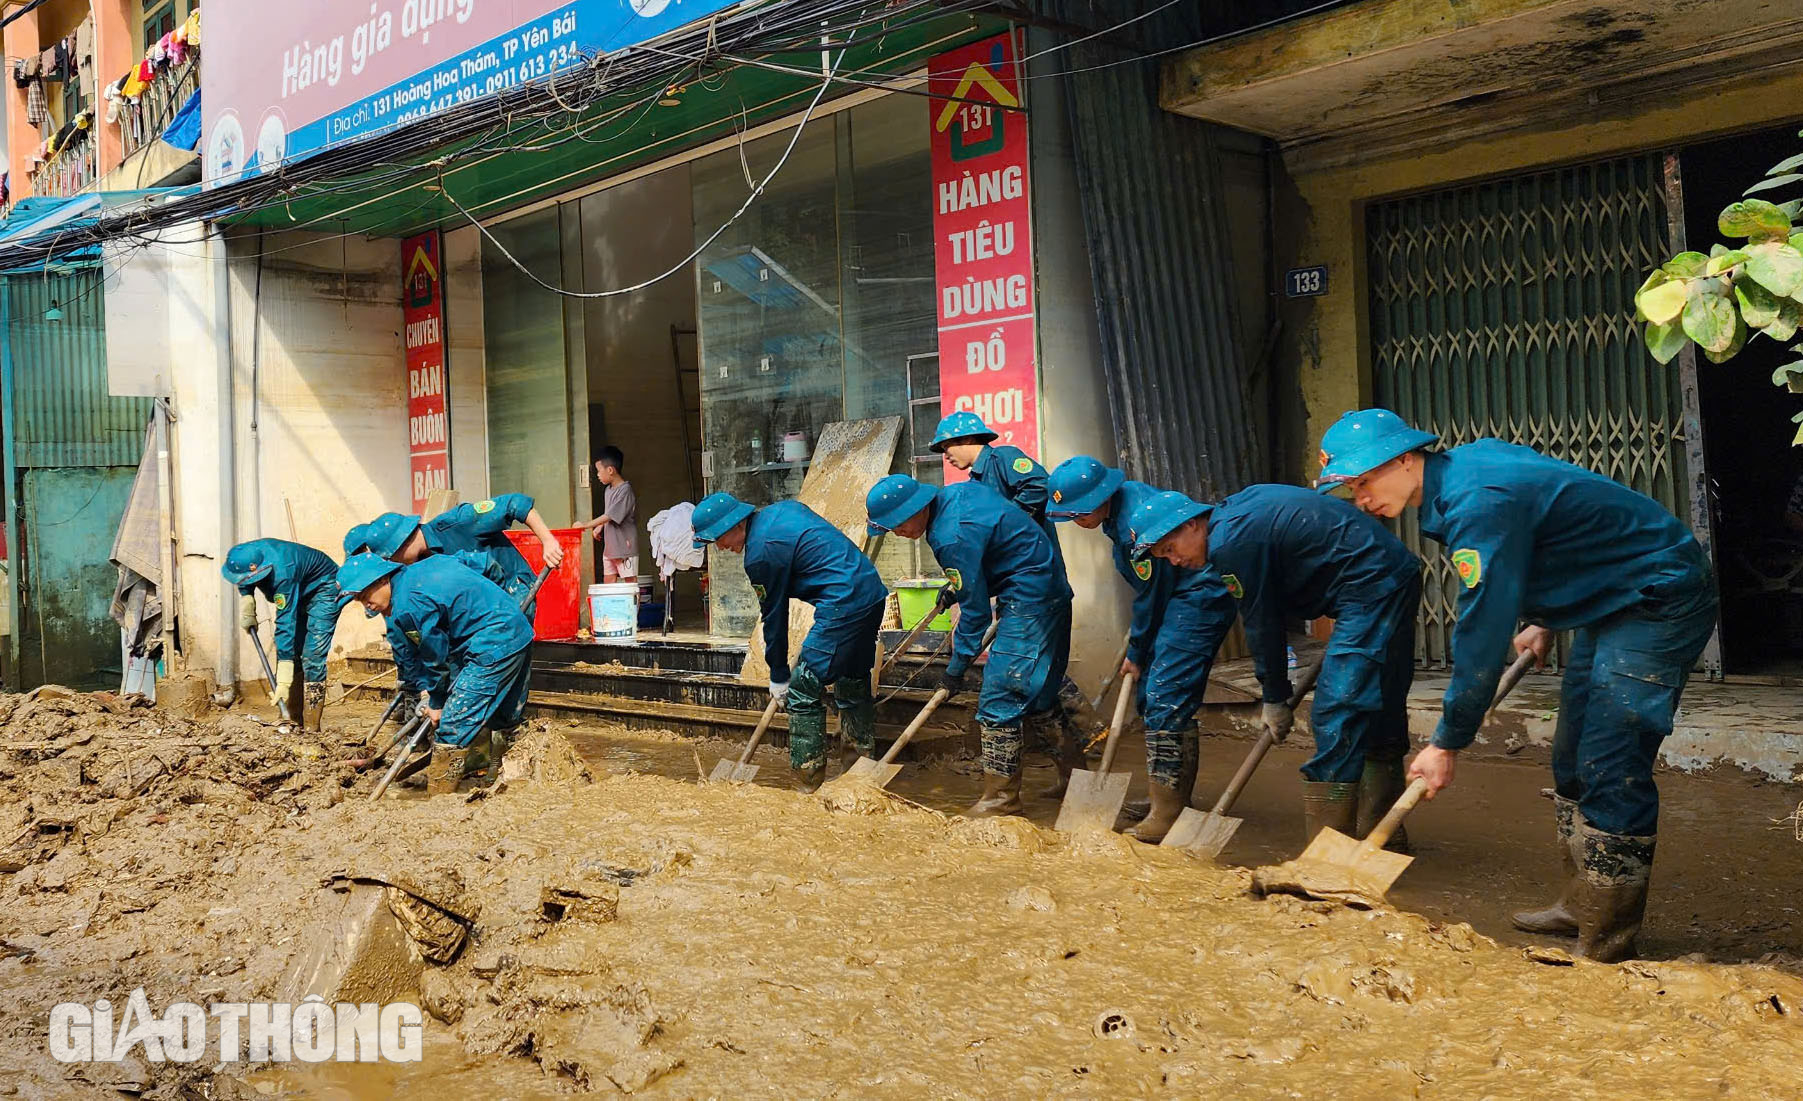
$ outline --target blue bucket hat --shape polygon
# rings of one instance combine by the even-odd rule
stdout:
[[[966,411],[950,413],[940,421],[934,437],[928,449],[936,453],[942,453],[946,445],[957,439],[976,439],[986,443],[998,439],[998,434],[989,428],[977,414]]]
[[[693,545],[699,549],[712,543],[755,511],[754,507],[739,500],[728,492],[716,492],[705,497],[696,505],[691,514]]]
[[[867,495],[866,503],[868,520],[867,531],[872,536],[888,533],[926,508],[936,496],[937,490],[907,475],[893,474],[882,479],[874,485]]]
[[[1133,511],[1128,518],[1128,533],[1132,548],[1132,557],[1142,559],[1148,556],[1156,544],[1188,521],[1209,515],[1212,511],[1212,506],[1199,503],[1179,492],[1165,490],[1148,499]]]
[[[403,568],[401,564],[371,553],[366,552],[351,556],[337,572],[336,579],[340,590],[354,599],[374,584]],[[366,609],[366,615],[372,616],[377,613]]]
[[[1126,479],[1125,472],[1107,466],[1093,456],[1081,455],[1065,460],[1054,469],[1048,479],[1049,503],[1046,516],[1055,521],[1067,521],[1094,511],[1115,494]]]
[[[1355,479],[1408,452],[1438,442],[1438,436],[1412,427],[1394,412],[1379,407],[1345,413],[1323,436],[1319,457],[1321,472],[1316,484],[1318,491],[1327,492],[1345,482]]]
[[[369,551],[384,558],[392,558],[420,526],[421,520],[419,516],[391,512],[383,514],[365,526],[366,544]]]
[[[273,563],[263,561],[260,549],[246,543],[231,548],[221,569],[222,575],[230,583],[240,588],[244,588],[257,584],[273,572]]]
[[[350,528],[345,535],[343,543],[343,550],[346,558],[362,552],[367,547],[369,524],[359,524]]]

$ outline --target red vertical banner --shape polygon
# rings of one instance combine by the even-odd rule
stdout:
[[[935,57],[929,65],[929,88],[940,98],[928,99],[934,194],[935,258],[942,414],[965,410],[977,414],[1006,442],[1038,457],[1037,377],[1032,245],[1029,213],[1027,119],[1023,107],[1016,35],[1009,32]],[[946,464],[946,481],[962,480],[965,474]]]
[[[443,320],[442,250],[440,235],[436,229],[403,241],[403,313],[407,376],[408,420],[412,507],[415,513],[423,514],[429,492],[449,487],[450,467],[445,342]]]

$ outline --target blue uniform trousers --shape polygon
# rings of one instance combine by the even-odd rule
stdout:
[[[469,746],[484,729],[508,730],[522,722],[530,682],[532,646],[528,645],[512,655],[492,662],[470,662],[457,672],[444,706],[436,737],[438,743],[459,748]]]
[[[1565,667],[1552,758],[1556,793],[1577,803],[1584,820],[1597,830],[1617,835],[1646,836],[1656,833],[1659,798],[1652,771],[1661,742],[1672,730],[1674,714],[1685,683],[1712,632],[1716,616],[1716,598],[1706,572],[1700,581],[1681,586],[1576,630]]]
[[[1214,621],[1216,611],[1191,600],[1170,600],[1152,647],[1152,658],[1136,688],[1138,708],[1144,720],[1149,780],[1164,786],[1175,786],[1196,746],[1196,714],[1202,705],[1212,664],[1223,630]]]
[[[1305,779],[1318,782],[1358,782],[1366,760],[1387,761],[1402,759],[1410,748],[1406,702],[1413,675],[1415,630],[1420,601],[1420,576],[1414,573],[1405,585],[1377,602],[1342,609],[1327,645],[1310,712],[1315,744],[1314,755],[1300,767]]]
[[[297,634],[303,640],[300,663],[304,681],[310,683],[323,683],[327,677],[327,664],[339,613],[344,605],[336,591],[328,592],[321,590],[305,600],[298,610]]]
[[[842,733],[868,756],[875,745],[875,716],[870,680],[885,604],[880,600],[865,610],[848,616],[821,617],[818,613],[794,665],[788,695],[790,765],[803,772],[817,766],[825,760],[826,687],[831,685],[835,710],[840,712]]]
[[[997,609],[998,627],[985,664],[976,714],[977,723],[984,728],[983,760],[986,773],[1011,777],[1020,771],[1023,745],[1022,718],[1052,711],[1058,706],[1060,686],[1068,664],[1070,632],[1070,603],[1061,601],[1048,609],[1042,606],[1029,612],[1003,605]]]

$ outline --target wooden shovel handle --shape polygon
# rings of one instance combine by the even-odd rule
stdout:
[[[1364,852],[1376,851],[1385,845],[1410,811],[1420,802],[1429,787],[1425,778],[1417,778],[1412,782],[1387,813],[1371,831],[1361,846]]]
[[[1130,633],[1123,641],[1119,650],[1097,694],[1090,703],[1092,709],[1099,710],[1104,700],[1121,674],[1121,668],[1125,662],[1131,643]]]
[[[1120,692],[1115,705],[1110,728],[1104,748],[1099,770],[1104,775],[1109,774],[1123,728],[1125,724],[1126,710],[1134,694],[1135,675],[1130,672],[1122,676]]]
[[[951,696],[951,690],[942,687],[936,691],[880,760],[881,764],[891,764],[916,733],[924,726],[927,721],[943,702]],[[979,649],[979,658],[987,649],[997,633],[997,624],[992,623],[983,636]]]
[[[1518,684],[1535,660],[1535,656],[1530,652],[1522,652],[1512,664],[1505,670],[1500,679],[1497,692],[1489,709],[1482,720],[1487,723],[1493,715],[1495,710]]]
[[[748,764],[772,722],[779,700],[773,695],[762,713],[751,737],[737,762],[740,767]]]
[[[1223,815],[1229,811],[1260,764],[1265,756],[1275,743],[1275,739],[1267,729],[1259,737],[1213,808],[1212,814]],[[1300,705],[1301,701],[1314,686],[1321,670],[1321,662],[1317,661],[1304,670],[1293,685],[1293,691],[1287,705],[1293,710]]]

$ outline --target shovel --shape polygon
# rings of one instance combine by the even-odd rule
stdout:
[[[430,750],[410,760],[410,755],[414,754],[423,738],[429,738],[435,725],[422,713],[403,726],[396,739],[410,734],[411,738],[405,748],[369,796],[369,802],[378,801],[395,779],[415,774],[428,763],[431,757]],[[400,775],[405,765],[405,775]]]
[[[880,760],[862,756],[830,784],[856,784],[884,788],[900,771],[902,766],[894,762],[903,749],[952,692],[942,687],[933,694]],[[998,624],[992,623],[981,640],[979,656],[986,650],[996,634]]]
[[[1342,902],[1359,909],[1370,909],[1382,905],[1389,888],[1414,859],[1411,855],[1384,851],[1383,847],[1428,790],[1427,780],[1417,777],[1362,842],[1330,828],[1322,828],[1298,859],[1273,867],[1259,868],[1254,874],[1253,889],[1260,894],[1279,892]],[[1533,661],[1532,653],[1523,653],[1504,674],[1491,709],[1499,705]]]
[[[1131,635],[1123,639],[1120,649],[1109,668],[1109,672],[1094,697],[1090,702],[1091,710],[1100,712],[1103,701],[1121,675],[1121,669],[1125,662],[1131,642]]]
[[[880,668],[878,678],[879,685],[882,676],[887,675],[902,655],[907,652],[935,618],[949,606],[943,588],[935,602],[933,609],[925,615],[921,619],[908,633],[890,655],[885,659]]]
[[[1160,843],[1161,847],[1180,848],[1200,858],[1211,860],[1220,854],[1244,820],[1228,817],[1228,813],[1269,750],[1276,742],[1268,728],[1261,735],[1212,809],[1206,812],[1186,807]],[[1318,661],[1300,675],[1288,704],[1292,710],[1299,706],[1304,696],[1313,688],[1322,666]]]
[[[260,637],[255,630],[247,630],[264,672],[272,701],[275,705],[283,722],[291,721],[287,708],[287,701],[276,698],[276,680]]]
[[[772,721],[778,707],[778,699],[773,696],[762,713],[744,750],[736,762],[725,758],[719,760],[704,782],[749,782],[754,779],[760,766],[749,763]]]
[[[1127,707],[1133,697],[1134,674],[1128,673],[1121,678],[1121,686],[1098,772],[1075,768],[1071,774],[1066,795],[1053,828],[1063,832],[1076,832],[1084,829],[1111,831],[1125,799],[1131,778],[1131,772],[1112,773],[1110,769],[1125,722]]]

